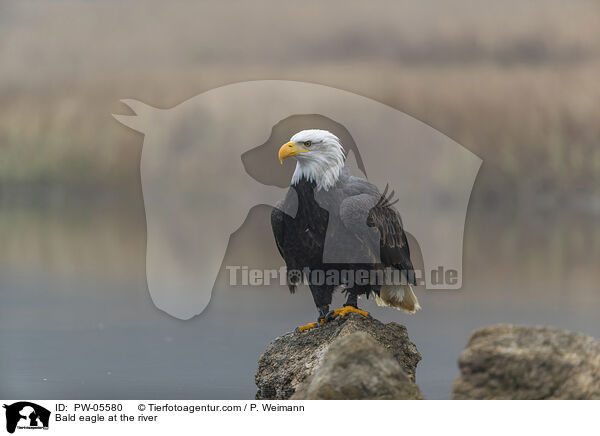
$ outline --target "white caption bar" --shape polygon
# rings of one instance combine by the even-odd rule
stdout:
[[[598,402],[592,401],[526,401],[329,401],[190,401],[186,400],[156,401],[151,400],[95,401],[2,400],[5,406],[1,425],[16,435],[95,435],[142,434],[146,435],[183,434],[197,434],[218,435],[223,434],[303,436],[322,433],[387,435],[406,434],[472,435],[541,434],[546,435],[588,433],[589,429],[598,427],[594,417],[598,409]],[[40,434],[33,430],[44,430]]]

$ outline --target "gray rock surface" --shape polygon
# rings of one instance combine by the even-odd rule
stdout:
[[[497,325],[474,331],[459,359],[460,377],[455,381],[452,395],[454,399],[600,399],[600,343],[591,337],[547,327],[521,327],[509,325]]]
[[[408,377],[392,354],[375,341],[372,336],[365,332],[356,332],[335,340],[328,349],[321,364],[305,382],[300,385],[291,399],[297,400],[314,399],[332,399],[336,400],[349,399],[422,399],[418,386]]]
[[[288,399],[298,392],[294,399],[382,399],[421,398],[418,388],[414,382],[417,363],[422,359],[416,347],[409,339],[405,327],[394,323],[384,324],[374,318],[366,318],[358,314],[349,314],[338,322],[337,320],[320,327],[300,333],[288,333],[274,340],[260,357],[255,380],[258,390],[256,399]]]

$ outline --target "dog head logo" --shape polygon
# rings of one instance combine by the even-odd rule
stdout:
[[[188,319],[202,312],[209,303],[215,280],[222,266],[230,235],[242,225],[252,207],[259,205],[275,206],[286,194],[293,170],[292,162],[279,163],[276,150],[303,126],[288,123],[289,129],[280,128],[286,121],[301,116],[330,121],[356,171],[383,191],[387,184],[394,190],[406,230],[418,243],[423,260],[423,277],[427,289],[459,289],[462,285],[462,251],[464,226],[470,194],[482,160],[443,134],[402,112],[381,103],[346,91],[309,83],[273,80],[237,83],[208,91],[169,109],[157,109],[135,100],[122,100],[136,115],[113,115],[123,124],[144,134],[141,162],[141,179],[147,222],[146,272],[149,291],[156,306],[177,318]],[[436,282],[434,272],[441,268],[454,273],[452,282]],[[344,254],[331,249],[325,262],[343,262]],[[293,216],[295,210],[285,210]]]
[[[31,402],[22,401],[7,405],[2,405],[6,410],[6,428],[9,433],[14,433],[17,428],[32,429],[46,429],[49,427],[50,411],[41,406]]]

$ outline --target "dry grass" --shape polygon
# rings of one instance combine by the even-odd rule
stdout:
[[[600,170],[600,85],[597,79],[600,68],[600,13],[596,3],[581,0],[566,4],[557,1],[461,2],[445,3],[380,2],[380,8],[361,6],[349,8],[334,2],[324,10],[309,2],[282,7],[268,0],[255,4],[237,3],[231,8],[218,3],[199,5],[179,3],[152,17],[130,3],[64,1],[53,3],[10,3],[2,5],[0,56],[0,142],[2,149],[0,179],[5,185],[45,183],[110,187],[134,186],[142,137],[117,124],[109,114],[124,110],[117,100],[130,96],[160,107],[169,107],[212,87],[238,81],[271,78],[310,81],[338,87],[380,100],[410,114],[440,130],[482,157],[489,170],[483,181],[492,191],[495,183],[515,184],[523,194],[548,193],[563,195],[577,191],[597,195]]]

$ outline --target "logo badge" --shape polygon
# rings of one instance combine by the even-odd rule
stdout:
[[[15,429],[48,429],[51,412],[43,407],[31,402],[21,401],[8,405],[4,405],[6,417],[6,430],[11,434],[15,432]]]

